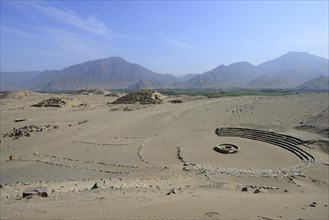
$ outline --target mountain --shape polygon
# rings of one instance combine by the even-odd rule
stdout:
[[[268,74],[274,74],[278,76],[288,76],[293,79],[301,83],[305,82],[311,79],[321,75],[326,75],[328,72],[328,59],[312,55],[306,52],[290,52],[283,55],[278,58],[261,64],[257,66],[257,70],[261,75]]]
[[[254,88],[265,88],[280,89],[293,88],[297,86],[298,85],[296,81],[295,81],[289,77],[273,75],[269,74],[271,75],[264,75],[257,78],[251,81],[247,84],[247,87]]]
[[[182,82],[185,82],[189,80],[195,76],[199,74],[194,73],[190,73],[185,75],[184,75],[180,77],[179,76],[179,80]]]
[[[290,88],[301,84],[315,77],[322,75],[328,75],[328,70],[329,60],[321,57],[316,56],[303,52],[290,52],[272,60],[268,61],[259,65],[255,66],[246,62],[241,62],[229,65],[230,66],[221,65],[212,70],[193,77],[181,86],[186,87],[222,87],[220,88],[239,86],[245,86],[255,88]]]
[[[136,91],[143,89],[150,89],[161,88],[165,88],[164,84],[159,81],[152,79],[149,79],[145,80],[140,80],[136,83],[131,85],[126,88],[127,90]]]
[[[169,74],[164,75],[156,73],[137,64],[131,63],[119,57],[112,57],[90,61],[65,68],[56,72],[41,73],[32,80],[39,81],[39,84],[34,87],[34,89],[47,91],[52,90],[74,90],[86,88],[100,87],[105,88],[125,88],[134,84],[141,80],[149,80],[160,81],[161,87],[168,87],[175,81],[176,77]],[[40,81],[40,78],[44,78],[45,79]]]
[[[327,76],[319,76],[319,77],[312,79],[299,86],[298,88],[302,90],[324,90],[328,91],[329,89],[329,77]]]
[[[25,82],[31,79],[37,75],[41,73],[42,72],[36,71],[24,71],[20,72],[0,72],[0,76],[1,88],[3,90],[22,89],[27,88],[25,84]]]
[[[133,90],[141,88],[222,88],[238,87],[259,88],[289,88],[296,87],[314,78],[324,75],[328,75],[329,60],[303,52],[290,52],[277,58],[255,66],[247,62],[239,62],[228,65],[221,65],[209,71],[199,74],[188,74],[182,77],[177,77],[170,74],[162,74],[154,72],[137,64],[131,63],[119,57],[112,57],[94,60],[70,66],[65,69],[40,72],[19,72],[13,73],[5,72],[1,72],[1,89],[26,89],[43,91],[60,90],[77,90],[87,88],[127,88]]]
[[[0,92],[4,91],[8,91],[12,90],[12,87],[9,86],[5,83],[0,82]]]
[[[227,66],[221,65],[212,70],[199,75],[197,75],[188,80],[184,83],[184,87],[217,87],[226,88],[234,86],[240,86],[248,82],[257,76],[257,72],[256,71],[255,66],[247,62],[240,62],[238,63],[234,63]]]

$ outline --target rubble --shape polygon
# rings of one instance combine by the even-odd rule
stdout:
[[[52,129],[57,129],[58,127],[58,125],[38,125],[40,126],[35,125],[32,125],[28,126],[24,126],[20,128],[13,128],[13,130],[6,133],[2,134],[2,137],[9,137],[14,139],[15,140],[20,138],[21,137],[27,137],[31,136],[31,134],[37,133]]]
[[[61,108],[66,106],[71,107],[76,107],[83,106],[87,105],[83,102],[77,99],[72,98],[60,97],[52,97],[54,98],[47,99],[42,101],[42,102],[35,104],[34,104],[30,107],[56,107]]]
[[[166,195],[177,194],[177,190],[174,188],[172,189],[170,189],[166,194]]]
[[[42,197],[48,197],[47,189],[43,187],[36,187],[38,188],[33,188],[24,190],[23,194],[23,198],[27,197],[28,196],[38,195]]]

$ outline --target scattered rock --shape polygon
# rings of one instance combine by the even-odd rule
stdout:
[[[87,122],[87,120],[82,121],[78,122],[78,125],[82,124]]]
[[[248,187],[243,187],[241,191],[243,192],[247,192],[248,191]]]
[[[5,137],[9,137],[14,139],[15,140],[19,138],[24,136],[26,137],[30,137],[31,134],[36,133],[37,133],[52,129],[53,128],[58,128],[58,125],[38,125],[40,126],[35,125],[31,125],[29,126],[24,126],[20,128],[13,128],[13,130],[6,133],[1,136]]]
[[[104,189],[105,187],[106,186],[97,182],[95,182],[93,186],[92,185],[91,189]]]
[[[184,103],[183,102],[183,101],[179,99],[175,99],[170,101],[168,101],[174,104]]]
[[[254,192],[255,193],[267,193],[267,190],[261,188],[257,188]]]
[[[95,183],[94,184],[91,188],[91,189],[95,189],[99,188],[97,182]]]
[[[27,121],[27,119],[25,118],[17,118],[19,119],[15,119],[14,122],[18,122]]]
[[[183,167],[183,170],[186,171],[190,171],[190,168],[188,167]]]
[[[55,98],[46,99],[48,100],[43,100],[42,102],[35,104],[34,104],[30,107],[57,107],[61,108],[66,106],[71,107],[76,107],[83,106],[87,105],[83,102],[77,99],[64,97],[53,97]]]
[[[28,196],[38,195],[42,197],[48,197],[47,189],[43,187],[39,187],[37,188],[33,188],[24,190],[23,193],[23,198],[27,197]]]
[[[316,204],[318,203],[314,202],[308,206],[315,207],[316,207]]]
[[[166,195],[177,194],[177,190],[174,188],[172,189],[170,189],[166,194]]]

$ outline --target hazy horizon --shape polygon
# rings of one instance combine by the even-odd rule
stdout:
[[[121,57],[132,63],[136,63],[158,73],[170,73],[178,76],[190,73],[203,73],[221,64],[228,65],[235,62],[246,61],[254,65],[262,63],[291,51],[305,52],[328,59],[328,1],[280,2],[140,2],[78,2],[60,1],[56,2],[28,1],[1,1],[1,72],[57,70],[86,61],[116,56]]]

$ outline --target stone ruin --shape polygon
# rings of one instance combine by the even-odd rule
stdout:
[[[118,98],[116,101],[112,102],[112,104],[159,104],[163,103],[165,96],[160,93],[154,91],[149,89],[143,89],[136,92],[133,92],[126,95]]]
[[[103,95],[105,94],[104,90],[95,88],[89,88],[87,89],[82,89],[78,91],[78,93],[86,95],[92,95],[94,94]]]
[[[59,107],[59,108],[67,106],[70,107],[76,107],[83,106],[87,105],[83,102],[79,100],[73,98],[55,97],[54,98],[46,99],[48,100],[43,100],[42,102],[35,104],[34,104],[30,107]]]
[[[249,139],[263,142],[271,144],[280,147],[289,151],[299,157],[302,161],[307,162],[316,162],[313,156],[299,147],[304,145],[308,143],[308,141],[304,141],[298,138],[287,135],[282,134],[273,132],[254,129],[243,128],[229,127],[224,128],[217,128],[215,132],[219,137],[237,137]]]
[[[236,153],[241,149],[237,146],[232,144],[219,144],[221,145],[216,145],[213,149],[217,152],[225,154],[232,154]]]

